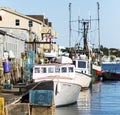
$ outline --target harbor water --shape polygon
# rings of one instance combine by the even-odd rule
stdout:
[[[80,92],[79,98],[77,103],[73,105],[71,105],[66,107],[56,108],[56,115],[120,115],[120,81],[104,81],[106,82],[101,82],[94,84],[91,90],[87,90]]]

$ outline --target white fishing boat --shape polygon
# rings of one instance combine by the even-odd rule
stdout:
[[[77,75],[76,79],[78,80],[75,80],[79,82],[80,85],[81,83],[82,89],[88,89],[90,85],[92,79],[91,74],[91,67],[89,66],[91,66],[89,61],[87,60],[78,59],[74,59],[73,62],[73,63],[75,66],[76,77]]]
[[[85,56],[81,55],[80,58],[78,58],[71,60],[72,59],[64,56],[62,56],[58,57],[56,61],[59,63],[62,63],[60,62],[65,63],[66,62],[67,63],[71,63],[75,65],[75,82],[81,85],[82,87],[82,89],[88,89],[90,85],[92,79],[91,74],[91,65],[87,58]]]
[[[102,79],[102,65],[101,65],[97,63],[93,63],[92,66],[92,83],[96,83],[97,81],[101,81]]]
[[[52,63],[49,63],[45,64],[35,65],[33,68],[33,79],[35,83],[40,82],[40,84],[44,84],[44,87],[43,86],[43,85],[40,86],[36,89],[43,89],[41,90],[48,88],[46,89],[53,90],[54,98],[54,102],[56,106],[63,106],[71,104],[76,103],[79,96],[79,94],[81,90],[81,86],[78,81],[77,83],[76,80],[75,67],[74,65],[69,63],[65,64]],[[52,84],[53,85],[45,86],[46,85],[48,85],[44,82],[50,82],[51,80]]]

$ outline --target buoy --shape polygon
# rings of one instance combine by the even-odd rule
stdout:
[[[7,61],[3,62],[4,73],[5,72],[6,73],[10,72],[10,62]]]

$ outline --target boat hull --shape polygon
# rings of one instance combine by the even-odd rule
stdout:
[[[69,105],[77,102],[79,95],[79,94],[81,90],[81,86],[76,84],[66,83],[62,82],[56,83],[55,81],[55,87],[54,85],[55,93],[56,91],[57,88],[57,93],[56,92],[55,94],[55,99],[54,97],[55,104],[57,107]]]
[[[102,69],[101,71],[102,66],[98,65],[92,64],[92,83],[96,83],[97,81],[101,81],[102,79]]]
[[[103,80],[120,80],[120,73],[110,72],[103,72],[102,74]]]
[[[76,72],[76,80],[75,78],[76,83],[79,83],[82,87],[82,89],[88,89],[91,83],[91,81],[92,79],[90,75],[78,72]]]
[[[76,103],[79,96],[81,90],[81,86],[77,84],[73,83],[63,82],[50,80],[46,81],[47,80],[43,81],[45,80],[37,82],[35,83],[39,85],[34,86],[33,90],[51,90],[53,91],[54,99],[53,97],[53,102],[56,106],[57,107],[66,106],[71,104]]]

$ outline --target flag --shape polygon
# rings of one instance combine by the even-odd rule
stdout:
[[[46,40],[53,38],[52,37],[52,35],[51,34],[47,34],[46,36]]]

